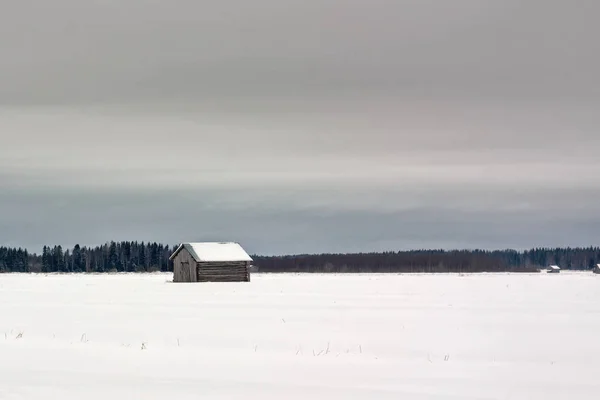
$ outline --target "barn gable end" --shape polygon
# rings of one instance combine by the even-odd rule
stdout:
[[[174,282],[197,282],[197,263],[193,256],[185,247],[174,253],[172,257],[173,263],[174,274],[173,279]]]

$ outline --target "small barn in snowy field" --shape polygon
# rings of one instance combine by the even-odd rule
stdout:
[[[554,265],[553,265],[549,267],[547,271],[549,273],[560,273],[560,268],[558,266]]]
[[[595,268],[594,266],[593,273],[598,274],[600,274],[600,264],[597,264]]]
[[[173,282],[250,282],[250,270],[252,259],[238,243],[228,242],[205,242],[201,243],[181,243],[169,258],[173,261],[174,276]]]

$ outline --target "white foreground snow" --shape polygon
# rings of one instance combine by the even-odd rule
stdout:
[[[171,284],[171,274],[123,275],[0,275],[0,400],[25,399],[145,399],[329,399],[514,399],[597,399],[600,391],[600,281],[597,275],[567,272],[560,274],[415,275],[253,275],[251,283]]]

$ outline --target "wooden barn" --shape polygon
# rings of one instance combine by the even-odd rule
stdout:
[[[559,267],[555,265],[552,265],[548,268],[547,273],[560,273],[560,269]]]
[[[228,242],[206,242],[202,243],[181,243],[173,253],[169,259],[173,261],[174,275],[173,282],[250,282],[250,270],[252,259],[238,243]]]
[[[598,274],[600,274],[600,264],[597,264],[595,268],[593,268],[593,273]]]

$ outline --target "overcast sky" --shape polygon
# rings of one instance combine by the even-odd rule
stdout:
[[[600,245],[600,214],[600,1],[462,0],[224,0],[220,1],[184,0],[2,0],[0,14],[0,244],[38,249],[44,244],[95,245],[110,240],[150,240],[174,244],[181,241],[238,240],[249,252],[267,254],[441,248],[527,248],[535,246]]]

